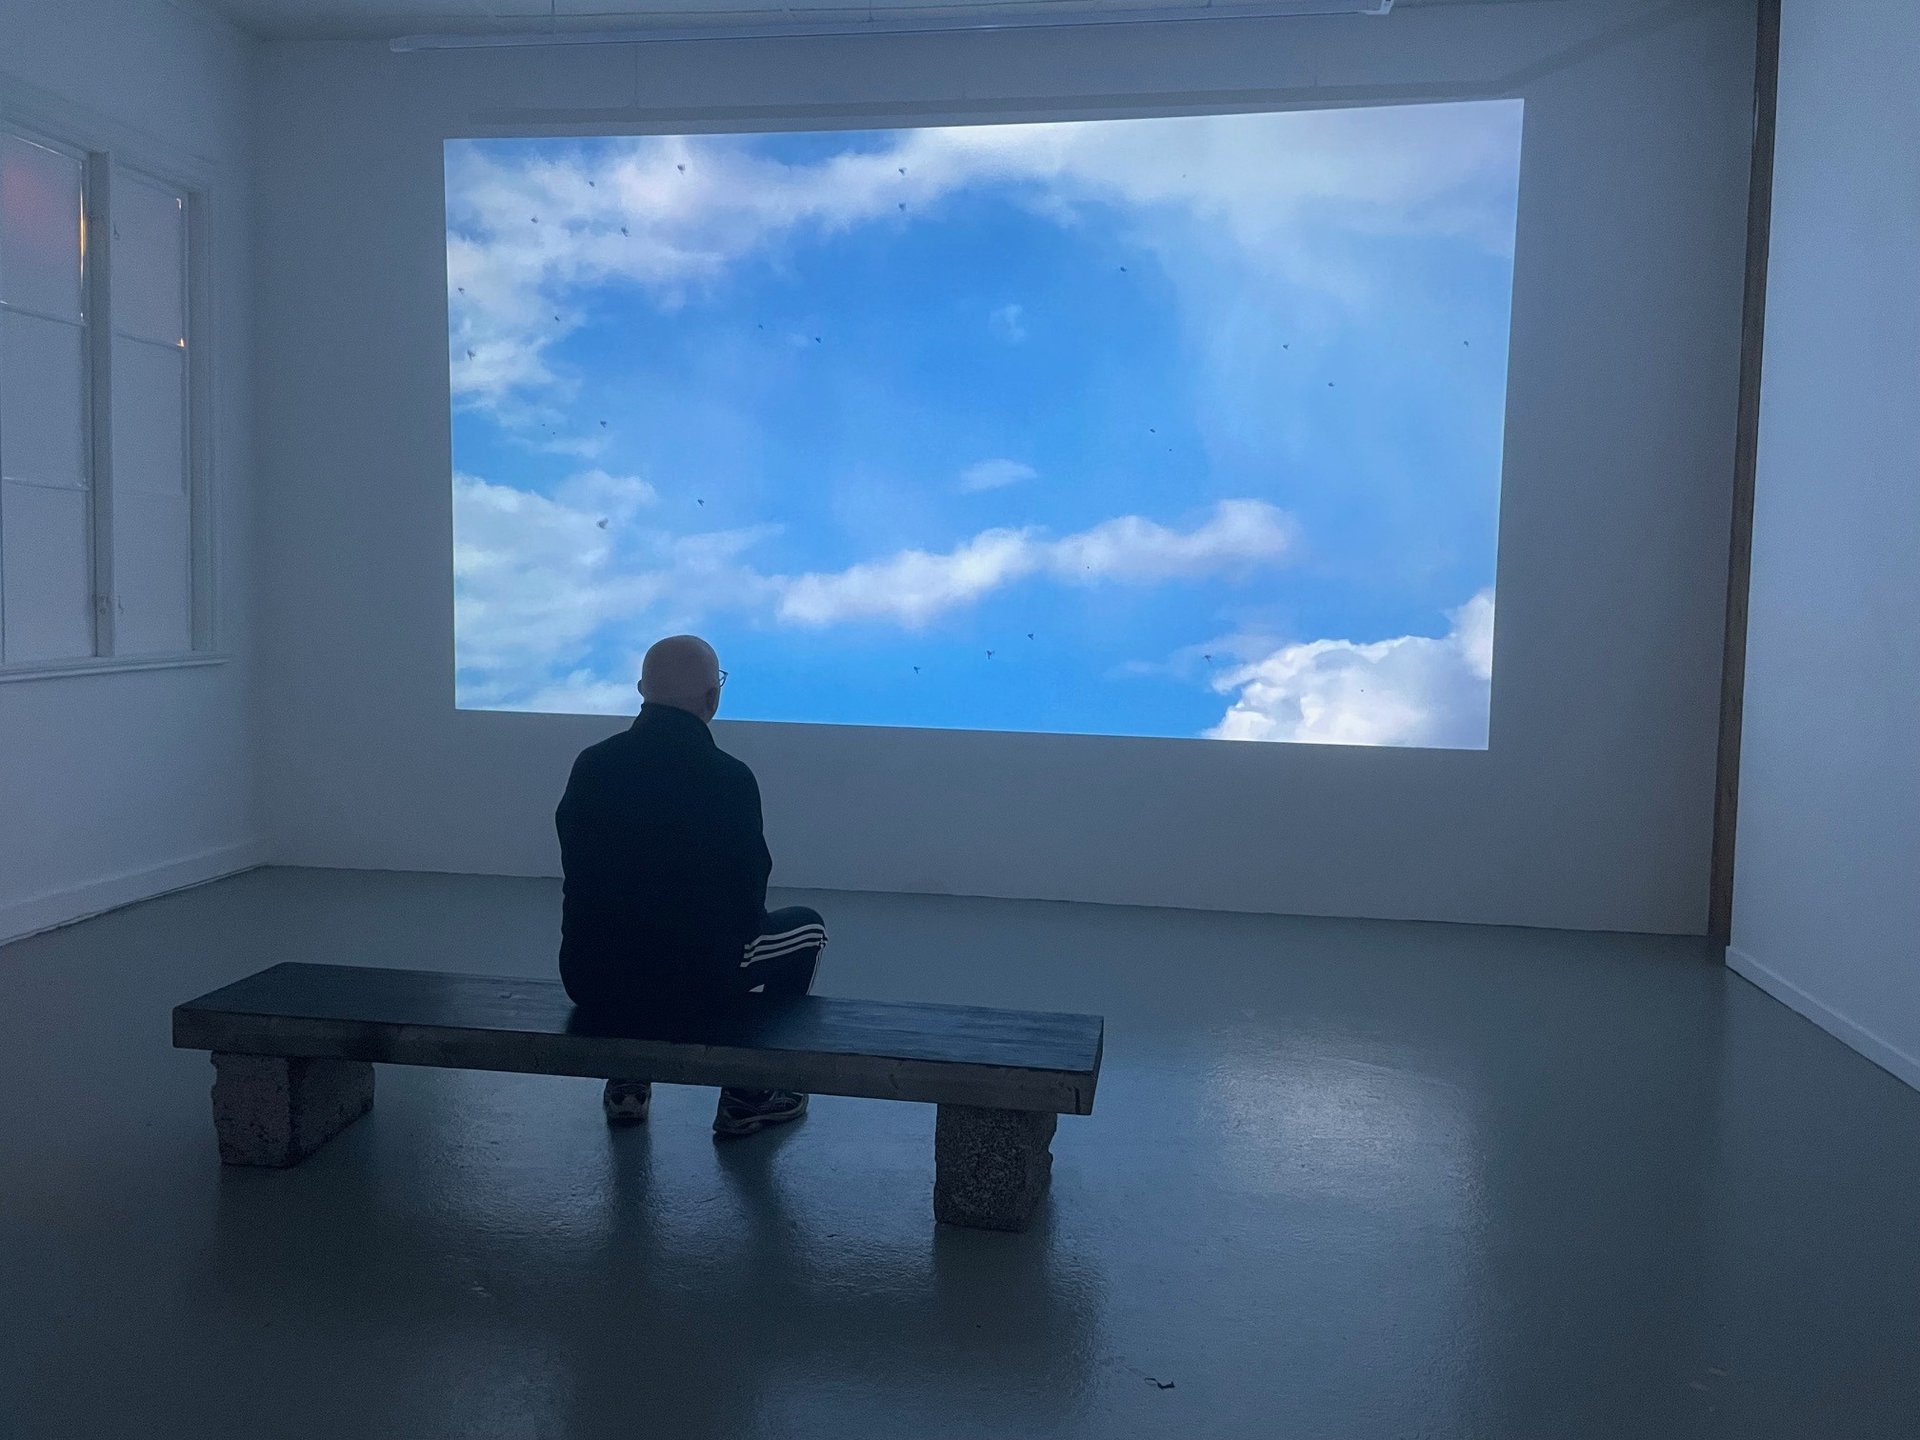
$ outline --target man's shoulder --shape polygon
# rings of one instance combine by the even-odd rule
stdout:
[[[745,762],[716,746],[693,749],[680,745],[665,747],[648,743],[648,738],[639,730],[628,728],[581,750],[574,763],[575,774],[648,766],[653,760],[670,758],[672,767],[684,774],[689,763],[694,767],[690,773],[715,775],[744,788],[757,789],[757,778]]]
[[[757,789],[757,778],[747,763],[728,752],[716,746],[713,751],[716,767],[735,782],[744,786]]]
[[[576,768],[591,768],[617,758],[629,747],[632,737],[631,730],[623,730],[585,748],[578,754],[574,763]]]

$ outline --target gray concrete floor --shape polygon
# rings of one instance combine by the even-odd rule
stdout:
[[[823,991],[1095,1011],[1109,1018],[1097,1114],[1061,1122],[1048,1212],[1021,1237],[940,1230],[931,1221],[932,1109],[827,1097],[793,1130],[721,1147],[709,1138],[712,1092],[661,1089],[649,1127],[610,1135],[591,1081],[382,1068],[375,1112],[295,1171],[223,1171],[213,1151],[206,1056],[168,1048],[170,1005],[275,960],[306,959],[535,974],[551,963],[558,890],[545,881],[267,870],[0,949],[0,1433],[7,1436],[1318,1437],[1910,1437],[1920,1432],[1920,1097],[1677,940],[887,896],[814,895],[834,927]]]

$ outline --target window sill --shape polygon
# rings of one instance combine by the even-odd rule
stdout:
[[[0,666],[0,684],[14,682],[111,673],[208,667],[224,664],[232,657],[225,652],[204,651],[184,654],[148,656],[96,657],[71,661],[30,664],[13,667]]]

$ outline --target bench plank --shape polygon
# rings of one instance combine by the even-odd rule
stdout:
[[[175,1008],[173,1022],[175,1047],[232,1053],[345,1059],[371,1062],[764,1088],[1074,1114],[1091,1113],[1101,1057],[1103,1022],[1095,1016],[823,997],[789,1001],[749,995],[737,1008],[694,1027],[661,1025],[649,1033],[615,1032],[576,1011],[559,981],[365,967],[282,963]]]

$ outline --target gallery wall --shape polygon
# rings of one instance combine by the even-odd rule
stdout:
[[[1920,424],[1913,384],[1920,367],[1920,293],[1913,282],[1920,245],[1920,198],[1911,158],[1920,151],[1920,100],[1910,62],[1920,46],[1920,13],[1902,0],[1867,0],[1839,7],[1818,0],[1787,0],[1783,12],[1778,130],[1754,542],[1731,965],[1917,1087],[1920,1083],[1920,749],[1915,742],[1920,689]]]
[[[204,190],[210,222],[211,480],[217,661],[182,667],[0,679],[0,940],[256,863],[261,855],[250,688],[251,279],[250,148],[253,43],[217,19],[161,0],[10,0],[0,7],[0,113],[78,144],[168,173],[191,176]]]
[[[1704,930],[1738,353],[1755,19],[1751,0],[1592,0],[1592,4],[1405,8],[1384,22],[1350,17],[971,35],[395,54],[377,43],[274,43],[262,61],[257,269],[262,524],[261,767],[277,861],[540,875],[558,869],[550,815],[573,754],[619,721],[454,710],[442,147],[445,137],[981,120],[1196,108],[1522,96],[1526,111],[1501,530],[1491,747],[1479,753],[722,722],[719,738],[761,773],[778,884],[1691,933]]]

